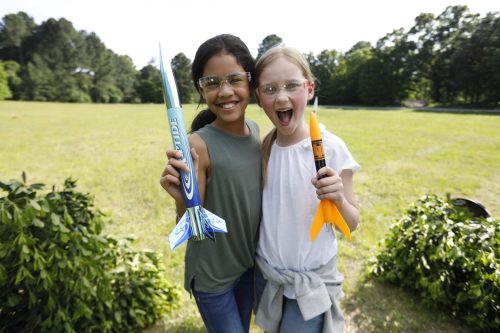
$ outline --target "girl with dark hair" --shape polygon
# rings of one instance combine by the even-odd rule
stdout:
[[[230,35],[219,35],[208,40],[199,47],[192,65],[192,78],[200,97],[200,105],[203,100],[209,107],[200,112],[193,121],[189,141],[193,157],[197,164],[198,187],[204,207],[226,221],[227,233],[217,233],[215,243],[209,240],[197,241],[188,241],[185,258],[185,289],[193,293],[202,318],[209,332],[249,332],[254,292],[254,259],[261,215],[261,168],[259,128],[256,123],[245,118],[245,111],[253,92],[255,69],[254,60],[246,45],[237,37]],[[181,193],[178,169],[188,172],[187,166],[181,161],[181,151],[167,150],[168,163],[161,176],[160,183],[174,199],[178,217],[186,211]]]

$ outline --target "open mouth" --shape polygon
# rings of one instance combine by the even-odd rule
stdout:
[[[287,110],[279,111],[278,110],[277,115],[279,119],[282,124],[288,124],[290,121],[292,117],[293,113],[293,109],[289,109]]]

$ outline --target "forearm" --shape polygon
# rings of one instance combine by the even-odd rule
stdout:
[[[359,223],[360,217],[359,209],[356,204],[351,203],[347,198],[345,198],[341,206],[339,207],[338,208],[342,216],[349,227],[350,231],[353,232],[357,227]]]
[[[183,201],[177,201],[175,202],[176,208],[176,223],[179,221],[184,214],[186,210],[186,209],[185,205]]]

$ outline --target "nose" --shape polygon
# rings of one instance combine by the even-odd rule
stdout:
[[[218,91],[219,96],[228,96],[233,94],[234,92],[232,86],[226,81],[228,80],[224,80],[219,88],[219,93]]]
[[[285,89],[280,89],[277,93],[275,98],[278,103],[281,102],[286,102],[288,99],[288,95]]]

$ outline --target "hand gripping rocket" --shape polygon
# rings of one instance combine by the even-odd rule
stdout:
[[[311,241],[314,241],[321,229],[324,223],[329,223],[335,226],[351,241],[350,230],[335,204],[331,201],[326,199],[321,200],[312,223],[310,230]],[[310,115],[310,133],[316,169],[317,171],[326,165],[321,134],[316,116],[317,108],[317,97],[315,97],[313,112]]]
[[[160,48],[160,69],[162,81],[163,94],[167,109],[167,113],[174,149],[182,151],[183,161],[189,168],[189,173],[180,171],[180,177],[184,202],[187,210],[169,236],[169,242],[172,250],[185,241],[190,238],[197,241],[209,238],[215,241],[215,232],[227,232],[225,221],[202,207],[195,172],[195,167],[192,158],[186,130],[183,119],[183,115],[172,70],[169,63],[164,67],[162,58],[161,47]]]

